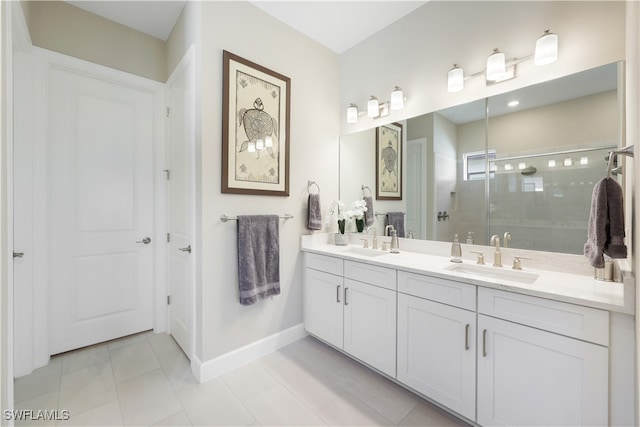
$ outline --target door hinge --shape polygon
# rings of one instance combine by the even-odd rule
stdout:
[[[169,180],[170,180],[170,170],[166,169],[162,171],[166,174],[166,179]]]
[[[166,117],[169,118],[171,117],[171,110],[168,106],[166,109]]]
[[[167,305],[170,305],[171,303],[171,296],[169,295],[167,295]]]
[[[167,242],[170,242],[170,233],[167,233],[166,236]]]

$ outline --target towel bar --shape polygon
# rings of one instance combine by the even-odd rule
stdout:
[[[220,220],[223,222],[233,221],[237,221],[238,218],[236,217],[230,217],[225,214],[223,214],[222,216],[221,214]],[[279,217],[282,219],[290,219],[294,217],[292,214],[289,214],[287,213]]]
[[[386,213],[382,213],[376,212],[375,215],[378,216],[384,216],[388,215]]]
[[[608,164],[607,171],[607,177],[610,178],[612,170],[613,162],[614,157],[618,155],[624,155],[632,157],[634,156],[634,146],[630,145],[618,151],[613,151],[609,152]]]

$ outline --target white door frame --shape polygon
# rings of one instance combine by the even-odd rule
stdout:
[[[155,101],[154,145],[154,233],[152,237],[154,245],[154,332],[166,332],[167,318],[166,297],[167,293],[166,272],[163,260],[166,255],[166,238],[164,238],[166,228],[164,168],[165,162],[165,95],[165,84],[40,48],[34,46],[33,53],[33,100],[33,139],[24,143],[31,143],[34,154],[32,160],[33,173],[31,185],[33,193],[33,240],[20,249],[26,256],[33,256],[33,283],[24,285],[32,287],[33,301],[14,301],[15,309],[20,310],[23,305],[32,305],[28,308],[33,310],[33,324],[31,329],[22,330],[21,325],[14,325],[15,333],[31,335],[32,348],[16,349],[18,351],[33,355],[33,363],[15,374],[24,375],[36,368],[46,365],[49,359],[49,273],[49,258],[47,251],[49,244],[48,217],[50,201],[46,190],[48,170],[47,121],[48,74],[50,69],[56,67],[119,83],[128,86],[151,93]]]

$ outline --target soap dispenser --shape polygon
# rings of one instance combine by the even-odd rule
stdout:
[[[456,263],[462,263],[462,262],[461,255],[462,257],[460,242],[459,244],[459,239],[458,234],[454,234],[454,236],[451,248],[451,260],[449,261]]]

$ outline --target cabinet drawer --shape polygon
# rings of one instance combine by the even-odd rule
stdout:
[[[306,267],[325,272],[341,276],[343,275],[343,259],[312,253],[306,252],[305,257]]]
[[[609,315],[607,311],[551,300],[487,288],[479,288],[478,297],[478,312],[484,314],[545,330],[606,346],[609,346]]]
[[[398,273],[398,291],[407,294],[454,306],[475,311],[476,307],[476,286],[454,281],[448,280],[417,274],[400,271]]]
[[[350,261],[344,261],[344,277],[347,278],[366,283],[371,284],[395,291],[396,289],[396,270],[372,265],[368,264]]]

